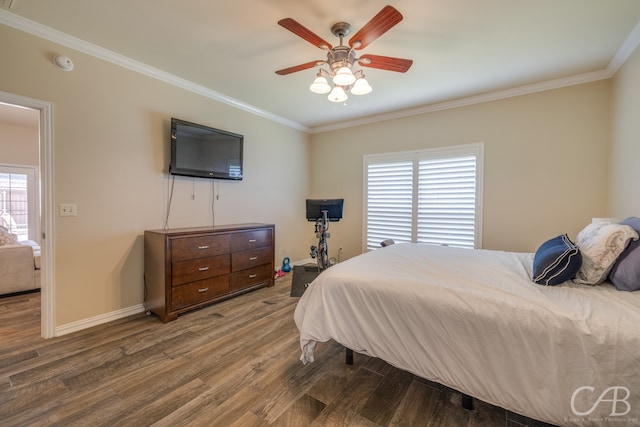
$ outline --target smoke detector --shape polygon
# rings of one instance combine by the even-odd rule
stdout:
[[[56,55],[53,59],[54,64],[59,68],[64,71],[69,71],[73,70],[74,66],[74,65],[70,58],[69,58],[65,56]]]

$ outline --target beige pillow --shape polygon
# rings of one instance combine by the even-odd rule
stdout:
[[[18,240],[17,239],[13,234],[9,233],[7,229],[4,227],[0,226],[0,246],[13,245],[18,244]]]
[[[636,240],[640,237],[632,227],[625,225],[602,222],[600,223],[592,223],[588,225],[577,235],[575,243],[580,249],[583,259],[582,265],[573,282],[582,284],[597,285],[606,280],[608,274],[618,257],[625,249],[631,240]]]

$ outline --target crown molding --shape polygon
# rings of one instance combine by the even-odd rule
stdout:
[[[13,28],[70,48],[117,65],[197,94],[228,105],[255,115],[300,131],[309,132],[309,127],[261,109],[203,86],[132,59],[96,45],[4,10],[0,10],[0,23]]]
[[[608,65],[607,70],[612,77],[627,60],[640,44],[640,22],[638,22],[627,38],[619,49],[614,57]]]
[[[606,69],[598,71],[522,86],[453,100],[430,104],[414,108],[401,110],[332,124],[314,127],[310,129],[309,133],[319,133],[351,127],[370,124],[388,120],[398,119],[428,113],[452,109],[510,98],[580,84],[611,78],[611,74]]]

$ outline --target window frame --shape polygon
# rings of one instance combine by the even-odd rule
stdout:
[[[0,173],[13,174],[22,174],[27,176],[27,199],[28,231],[27,240],[39,241],[38,237],[40,234],[40,227],[39,214],[40,210],[39,203],[40,200],[38,192],[39,172],[37,166],[4,164],[0,164]]]
[[[420,160],[451,158],[467,156],[474,156],[476,160],[474,228],[474,249],[482,248],[483,199],[484,153],[484,143],[474,143],[461,145],[388,153],[366,154],[363,158],[363,202],[362,249],[363,253],[373,249],[368,248],[369,192],[369,165],[379,163],[403,162],[412,161],[413,165],[412,211],[411,242],[417,242],[418,218],[418,194],[419,166]]]

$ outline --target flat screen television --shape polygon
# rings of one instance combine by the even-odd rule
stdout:
[[[233,133],[178,119],[171,118],[171,158],[168,172],[173,175],[177,175],[217,179],[238,180],[243,180],[243,135]]]
[[[336,222],[342,219],[344,199],[306,199],[306,216],[308,221],[316,221],[323,218],[322,210],[327,210],[328,221]]]

